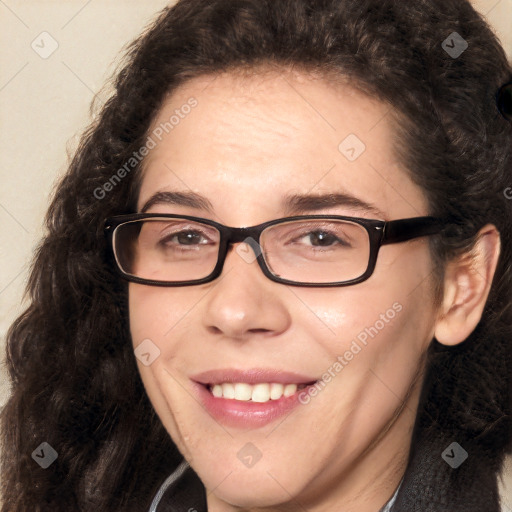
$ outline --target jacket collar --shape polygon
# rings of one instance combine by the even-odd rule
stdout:
[[[154,497],[148,512],[207,512],[206,496],[204,487],[199,478],[185,459],[177,468],[162,484]],[[379,512],[389,512],[395,500],[401,483],[395,492],[394,496],[388,502]]]

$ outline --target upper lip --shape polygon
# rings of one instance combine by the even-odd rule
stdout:
[[[266,383],[297,384],[310,384],[316,382],[316,378],[296,373],[273,369],[254,368],[245,370],[237,369],[221,369],[205,371],[189,377],[194,381],[204,385],[226,383],[244,383],[251,384]]]

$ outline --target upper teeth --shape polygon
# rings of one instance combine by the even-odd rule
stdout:
[[[298,386],[297,384],[289,384],[285,385],[278,383],[261,383],[253,385],[245,383],[223,383],[210,386],[210,389],[214,397],[221,398],[234,399],[243,401],[266,402],[270,400],[278,400],[283,396],[288,397],[296,393]],[[304,385],[299,385],[299,387],[304,387]]]

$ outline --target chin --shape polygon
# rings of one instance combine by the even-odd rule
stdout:
[[[290,472],[283,470],[279,472],[275,470],[270,470],[264,466],[257,468],[261,461],[251,468],[240,468],[239,465],[215,463],[210,466],[214,470],[200,471],[198,473],[208,491],[213,492],[216,498],[235,506],[245,509],[260,508],[276,506],[290,500],[298,492],[296,481],[294,485],[290,480]]]
[[[235,478],[232,483],[225,485],[223,484],[214,491],[216,498],[237,507],[244,509],[248,509],[276,507],[291,499],[291,493],[287,492],[273,479],[267,474],[267,481],[260,485],[256,482],[248,483],[243,485],[238,483]]]

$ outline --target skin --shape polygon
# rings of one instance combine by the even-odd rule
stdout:
[[[351,287],[319,288],[291,287],[268,280],[255,262],[248,263],[234,250],[229,251],[221,277],[207,284],[184,287],[155,287],[129,283],[130,325],[134,347],[149,337],[161,353],[150,366],[138,365],[147,393],[166,430],[206,486],[209,511],[295,511],[303,507],[311,512],[333,510],[375,512],[392,496],[404,473],[422,378],[422,357],[435,334],[441,343],[456,344],[464,340],[479,322],[499,253],[499,235],[493,226],[485,226],[472,257],[452,262],[447,268],[442,306],[434,307],[433,270],[426,237],[382,247],[371,279]],[[230,226],[250,226],[285,216],[280,200],[285,194],[345,191],[374,205],[381,214],[341,205],[316,212],[389,220],[429,214],[425,194],[412,182],[393,154],[389,107],[343,84],[333,84],[305,72],[272,69],[256,76],[231,73],[197,78],[184,84],[166,99],[151,128],[158,127],[193,96],[199,104],[154,147],[146,159],[137,210],[156,192],[164,190],[194,191],[208,198],[215,214],[187,206],[156,204],[148,212],[189,214],[209,218]],[[257,429],[228,428],[214,420],[192,396],[190,376],[209,369],[266,367],[321,377],[348,349],[358,334],[374,324],[396,302],[403,308],[308,404],[298,407],[288,416]],[[338,149],[338,144],[351,133],[358,135],[367,149],[352,163]],[[263,455],[250,469],[238,459],[237,452],[250,441]]]

